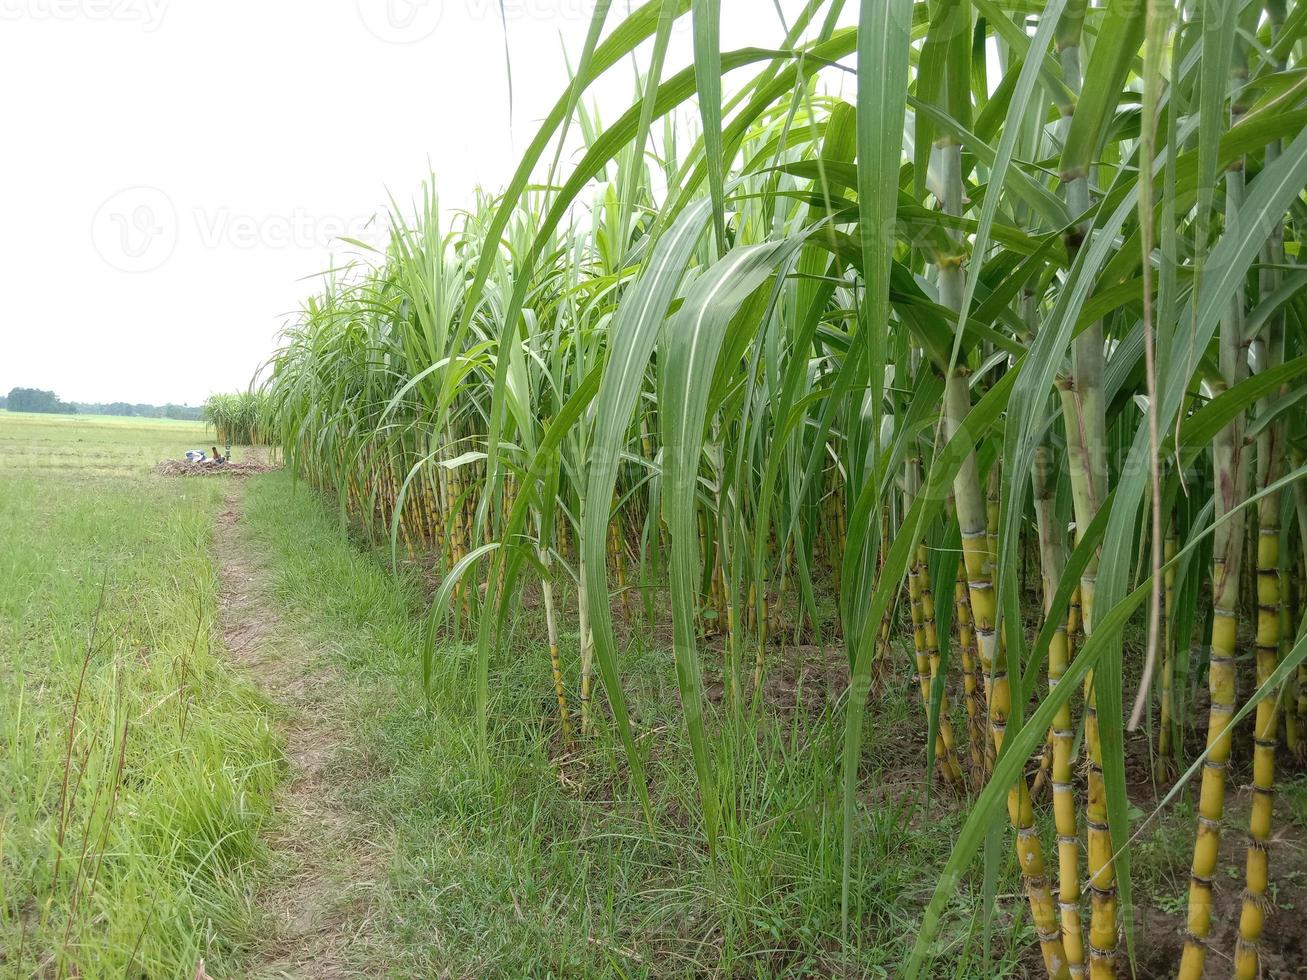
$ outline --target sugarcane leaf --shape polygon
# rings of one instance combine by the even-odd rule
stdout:
[[[660,362],[660,394],[663,449],[663,508],[671,542],[670,591],[674,624],[674,653],[684,718],[689,734],[710,852],[716,850],[719,807],[704,728],[702,674],[695,623],[699,574],[699,538],[696,501],[699,471],[715,367],[730,323],[739,305],[785,262],[804,240],[801,236],[790,240],[734,249],[703,273],[690,289],[679,312],[664,329]]]
[[[1085,84],[1078,99],[1059,165],[1063,180],[1087,176],[1089,167],[1101,151],[1111,115],[1117,107],[1128,74],[1136,58],[1143,38],[1145,5],[1131,0],[1109,0],[1084,76]]]
[[[726,250],[724,211],[724,191],[721,100],[720,0],[699,0],[692,5],[694,69],[705,148],[709,189],[713,205],[713,222],[719,253]]]
[[[709,201],[687,208],[656,244],[648,265],[623,297],[610,330],[608,358],[596,398],[586,498],[590,503],[582,517],[581,547],[587,556],[585,578],[596,660],[620,738],[625,747],[634,782],[650,824],[653,820],[642,764],[632,736],[619,675],[609,601],[606,540],[609,518],[608,502],[613,496],[620,455],[640,390],[642,378],[666,314],[709,214]]]
[[[858,24],[857,45],[858,87],[857,130],[859,225],[864,291],[860,319],[861,329],[868,336],[872,439],[878,439],[883,395],[885,355],[884,333],[889,317],[889,281],[894,242],[888,231],[894,224],[898,201],[901,143],[884,135],[902,133],[906,110],[913,3],[909,0],[863,0]]]

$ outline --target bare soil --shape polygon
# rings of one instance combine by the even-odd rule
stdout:
[[[1307,851],[1300,828],[1286,820],[1283,807],[1277,807],[1269,849],[1272,892],[1260,947],[1262,980],[1290,980],[1307,976],[1307,879]],[[1207,976],[1232,976],[1233,960],[1242,903],[1247,841],[1248,816],[1252,793],[1249,786],[1227,786],[1228,798],[1213,892],[1212,932],[1208,942]],[[1137,921],[1139,980],[1160,980],[1173,976],[1182,956],[1185,934],[1185,912],[1180,908],[1165,910],[1148,903],[1149,896],[1144,896]]]
[[[290,773],[275,805],[275,821],[268,841],[274,857],[274,873],[254,898],[265,919],[265,938],[251,956],[246,976],[261,978],[312,978],[326,980],[384,974],[384,966],[369,960],[375,947],[368,941],[379,887],[384,878],[385,852],[338,793],[340,756],[347,741],[340,708],[351,696],[337,671],[322,663],[322,652],[297,636],[287,636],[269,594],[268,573],[241,533],[241,493],[233,490],[216,522],[215,548],[219,566],[221,631],[227,653],[276,705]]]
[[[220,476],[240,478],[280,469],[280,465],[273,465],[263,461],[254,460],[241,462],[218,463],[213,461],[193,462],[182,460],[162,460],[154,468],[155,475],[189,477]]]

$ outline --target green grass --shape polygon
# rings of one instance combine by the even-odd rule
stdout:
[[[282,758],[260,696],[223,665],[214,635],[216,579],[210,552],[212,525],[227,484],[217,480],[164,480],[149,475],[150,464],[203,442],[203,426],[165,421],[0,414],[0,654],[0,974],[6,976],[191,977],[201,955],[220,973],[255,927],[247,892],[263,851],[259,836]]]
[[[98,477],[141,476],[163,458],[181,458],[187,449],[207,447],[215,441],[205,423],[165,419],[144,419],[112,416],[64,415],[0,412],[0,475],[22,474],[46,477],[65,477],[81,482]]]
[[[827,716],[766,711],[756,724],[713,718],[711,744],[721,772],[735,774],[719,791],[736,795],[746,820],[723,828],[721,855],[714,867],[706,856],[670,652],[629,637],[622,668],[629,672],[633,719],[650,778],[656,818],[653,830],[642,819],[616,735],[606,731],[560,762],[542,618],[530,599],[516,621],[511,654],[492,665],[492,746],[487,769],[478,763],[470,645],[446,640],[438,650],[429,699],[419,682],[423,601],[416,587],[388,576],[382,556],[358,551],[316,494],[280,475],[250,482],[245,514],[250,543],[267,554],[285,627],[329,652],[356,690],[347,727],[356,734],[341,769],[345,793],[396,849],[377,924],[393,975],[669,976],[888,975],[904,959],[962,813],[922,796],[917,693],[906,684],[875,707],[865,761],[883,792],[859,805],[851,943],[839,944],[841,851],[837,781],[843,730]],[[938,948],[942,968],[963,976],[1022,975],[1013,956],[1033,940],[1012,868],[1006,868],[991,960],[983,963],[978,877],[965,879]],[[564,663],[576,664],[577,635],[565,636]]]

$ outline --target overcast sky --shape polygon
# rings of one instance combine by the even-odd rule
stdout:
[[[477,185],[501,190],[539,121],[567,84],[564,48],[576,59],[594,0],[503,0],[514,85],[511,128],[500,0],[0,0],[0,128],[6,151],[0,155],[0,293],[0,394],[15,386],[51,388],[67,401],[200,402],[212,392],[245,387],[318,273],[350,249],[333,238],[366,233],[367,220],[386,204],[388,192],[407,204],[433,170],[444,208],[468,204]],[[726,0],[722,44],[778,45],[782,34],[772,0]],[[629,64],[610,71],[596,95],[607,120],[628,104],[634,86]],[[689,23],[678,26],[668,70],[690,63]],[[615,23],[627,3],[615,0],[610,20]]]

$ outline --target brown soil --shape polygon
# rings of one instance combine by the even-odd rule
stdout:
[[[209,461],[194,463],[183,460],[163,460],[154,467],[155,475],[188,477],[207,476],[246,477],[279,469],[280,466],[258,461],[219,463]]]
[[[1286,820],[1283,805],[1276,810],[1269,849],[1272,892],[1260,947],[1262,980],[1287,980],[1307,976],[1307,914],[1307,851],[1300,828]],[[1214,903],[1206,969],[1207,976],[1231,976],[1243,894],[1251,787],[1230,785],[1214,887]],[[1174,977],[1184,946],[1185,913],[1182,909],[1163,910],[1149,903],[1144,895],[1137,924],[1139,980]]]
[[[337,672],[321,663],[321,650],[282,634],[275,607],[268,597],[267,573],[240,533],[241,495],[234,490],[218,518],[215,548],[219,564],[222,635],[227,652],[276,705],[290,771],[275,807],[276,818],[268,841],[274,856],[274,873],[254,898],[265,919],[265,935],[244,976],[263,978],[313,978],[321,980],[379,975],[385,968],[368,961],[369,937],[377,889],[384,876],[384,850],[339,795],[335,783],[347,735],[341,724],[341,705],[351,697]]]
[[[846,650],[839,644],[829,644],[824,647],[807,644],[796,646],[787,645],[777,651],[769,651],[768,666],[760,693],[763,701],[769,708],[787,714],[801,707],[810,716],[818,716],[825,707],[839,701],[848,685],[849,670]],[[715,704],[724,699],[724,683],[714,671],[704,675],[706,697]],[[743,670],[744,684],[751,684],[753,665],[750,661]]]

